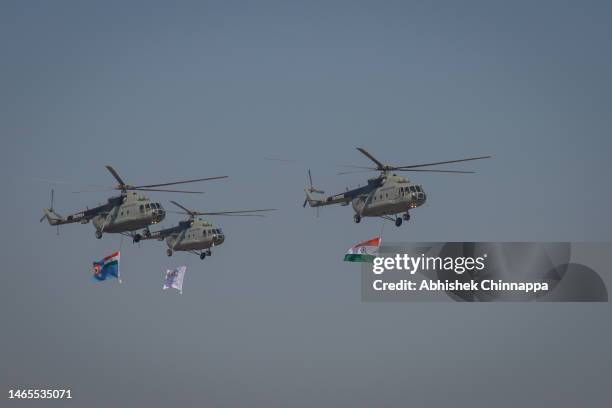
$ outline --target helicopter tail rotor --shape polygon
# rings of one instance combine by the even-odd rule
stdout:
[[[311,207],[315,207],[316,211],[315,213],[317,218],[319,217],[319,206],[315,205],[318,200],[311,196],[312,193],[324,194],[325,192],[321,190],[314,187],[312,179],[311,171],[312,170],[308,169],[308,187],[304,189],[306,197],[303,203],[304,209],[308,203]]]
[[[57,226],[57,235],[59,235],[59,225],[64,221],[63,217],[55,212],[53,207],[54,203],[54,189],[52,189],[51,194],[50,207],[43,209],[44,215],[40,218],[39,222],[43,222],[47,218],[48,223],[53,226]]]
[[[310,169],[308,169],[308,183],[309,181],[308,191],[311,193],[315,193],[324,194],[325,192],[314,187],[313,184],[312,177]]]
[[[50,224],[51,222],[51,220],[49,218],[49,214],[54,213],[53,207],[54,201],[54,189],[51,189],[50,207],[47,209],[43,209],[44,213],[42,217],[40,218],[39,222],[42,222],[45,218],[49,219]]]

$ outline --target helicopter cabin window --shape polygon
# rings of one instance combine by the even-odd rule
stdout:
[[[141,213],[145,212],[144,211],[144,205],[140,205],[139,208]]]
[[[410,186],[410,191],[412,192],[416,192],[415,186]]]

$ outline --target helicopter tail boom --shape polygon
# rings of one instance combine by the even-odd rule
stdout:
[[[312,196],[309,189],[305,189],[306,198],[304,202],[303,207],[307,204],[311,207],[319,207],[338,204],[345,204],[349,203],[353,198],[344,194],[339,194],[332,196],[323,197],[322,199],[317,199]]]
[[[45,219],[47,219],[48,223],[53,226],[67,223],[65,218],[55,212],[54,210],[50,209],[44,209],[44,214],[40,221],[42,222]]]

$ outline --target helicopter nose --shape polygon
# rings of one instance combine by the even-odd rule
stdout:
[[[218,234],[213,237],[213,242],[216,244],[214,245],[219,245],[223,243],[225,238],[223,234]]]

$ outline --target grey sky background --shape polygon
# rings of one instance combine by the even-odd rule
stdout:
[[[2,320],[0,383],[5,393],[10,388],[72,388],[75,406],[143,405],[160,406],[172,403],[199,406],[433,406],[610,406],[612,370],[609,304],[361,304],[359,267],[341,261],[347,247],[380,233],[382,221],[368,219],[356,226],[349,208],[324,208],[317,220],[312,209],[301,209],[307,167],[311,167],[316,185],[330,193],[364,182],[367,175],[336,176],[336,164],[369,164],[354,148],[363,146],[384,162],[408,164],[492,153],[493,159],[456,167],[477,170],[477,175],[414,174],[428,193],[428,205],[413,211],[410,223],[398,229],[387,222],[382,239],[393,241],[610,241],[612,108],[611,7],[607,2],[228,2],[3,2],[0,8],[0,132],[3,142],[0,155],[4,177],[1,296]],[[167,208],[169,198],[201,211],[275,207],[281,211],[266,219],[214,218],[228,238],[206,261],[178,253],[167,259],[163,243],[133,244],[112,234],[96,241],[92,225],[66,226],[57,237],[54,228],[37,223],[52,187],[34,177],[113,185],[103,165],[112,164],[129,184],[152,183],[184,178],[229,175],[229,180],[202,184],[203,197],[150,194]],[[124,284],[90,282],[91,262],[121,247]],[[104,193],[72,194],[78,187],[57,184],[55,208],[62,214],[105,201]],[[184,295],[160,291],[165,267],[187,264]],[[269,155],[300,160],[289,164],[262,160]],[[170,215],[162,224],[167,227],[181,218]]]

